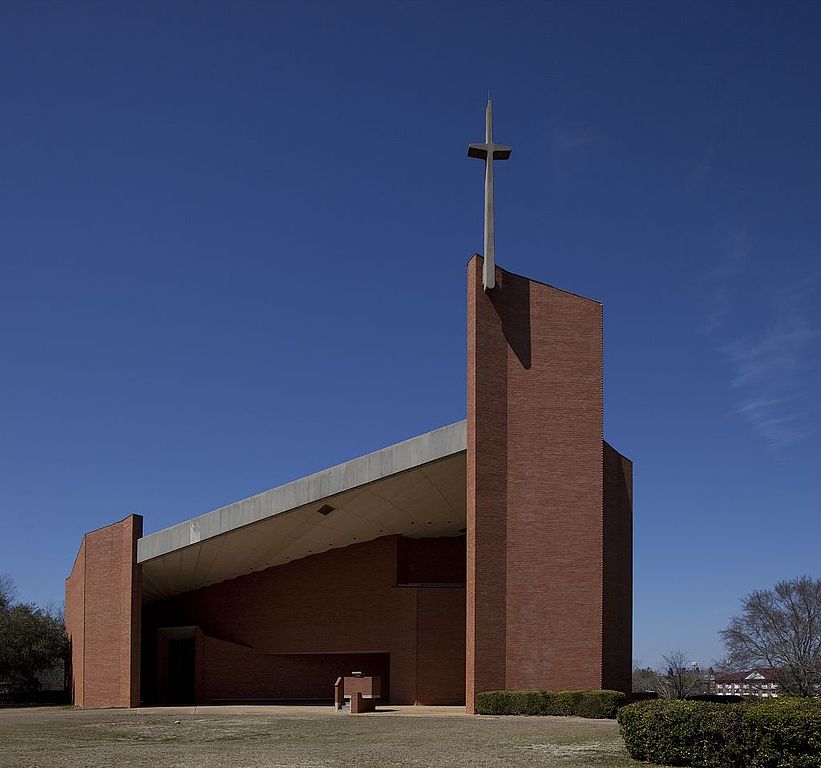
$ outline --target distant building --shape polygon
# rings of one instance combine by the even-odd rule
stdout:
[[[715,691],[716,695],[725,695],[771,697],[777,697],[779,686],[775,679],[774,670],[770,669],[761,669],[748,672],[730,673],[717,673],[714,679]]]

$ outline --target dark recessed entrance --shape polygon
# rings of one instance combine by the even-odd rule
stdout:
[[[170,639],[168,645],[168,687],[167,700],[169,705],[195,705],[195,641],[193,637],[186,639]]]
[[[192,626],[160,628],[157,634],[156,676],[158,703],[166,705],[189,706],[196,704],[196,627]]]

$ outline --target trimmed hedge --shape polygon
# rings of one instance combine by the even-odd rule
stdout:
[[[821,768],[821,700],[781,699],[748,700],[742,703],[725,704],[691,701],[644,701],[624,707],[618,713],[620,729],[629,753],[634,758],[661,764],[702,768]]]
[[[625,694],[617,691],[605,690],[591,690],[587,691],[498,691],[483,692],[477,695],[476,710],[478,714],[489,715],[539,715],[572,716],[591,718],[615,718],[619,708],[626,703]]]

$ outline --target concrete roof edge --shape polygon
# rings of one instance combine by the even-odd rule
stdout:
[[[140,538],[137,543],[137,562],[141,563],[255,522],[340,493],[466,450],[466,420],[462,420],[372,452],[198,516]]]

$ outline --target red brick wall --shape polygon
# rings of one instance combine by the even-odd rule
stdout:
[[[603,586],[602,308],[599,303],[497,269],[497,288],[485,295],[481,282],[482,258],[477,256],[468,264],[467,517],[467,593],[466,694],[468,711],[472,711],[476,692],[507,688],[576,689],[601,688],[603,656]]]
[[[461,705],[465,703],[465,589],[418,589],[417,672],[417,703],[431,705]]]
[[[604,551],[603,656],[602,687],[629,692],[631,688],[632,642],[632,462],[604,442]]]
[[[140,618],[141,587],[139,568],[136,564],[136,542],[142,533],[142,517],[133,514],[120,522],[86,534],[71,573],[66,582],[66,626],[72,642],[72,686],[75,705],[87,707],[139,706]]]
[[[507,490],[507,432],[505,423],[507,411],[507,347],[500,320],[481,287],[482,260],[474,257],[468,266],[467,315],[467,399],[466,506],[467,528],[466,639],[466,709],[474,712],[475,692],[504,688],[506,683],[506,588],[507,558],[506,526]]]
[[[264,685],[252,674],[253,686],[242,676],[246,673],[225,660],[231,653],[213,656],[215,667],[204,672],[207,691],[252,691],[246,696],[258,698],[287,696],[295,698],[314,696],[311,679],[306,677],[306,689],[293,688],[289,693],[275,682],[287,672],[288,654],[337,654],[390,653],[390,696],[394,703],[464,702],[464,588],[418,588],[397,586],[397,566],[400,537],[389,536],[316,555],[144,606],[144,643],[146,647],[144,684],[147,698],[157,700],[155,661],[157,630],[161,627],[196,625],[207,637],[248,649],[247,657],[271,672]],[[203,663],[207,664],[212,650],[206,649]],[[272,674],[278,664],[281,672]]]

